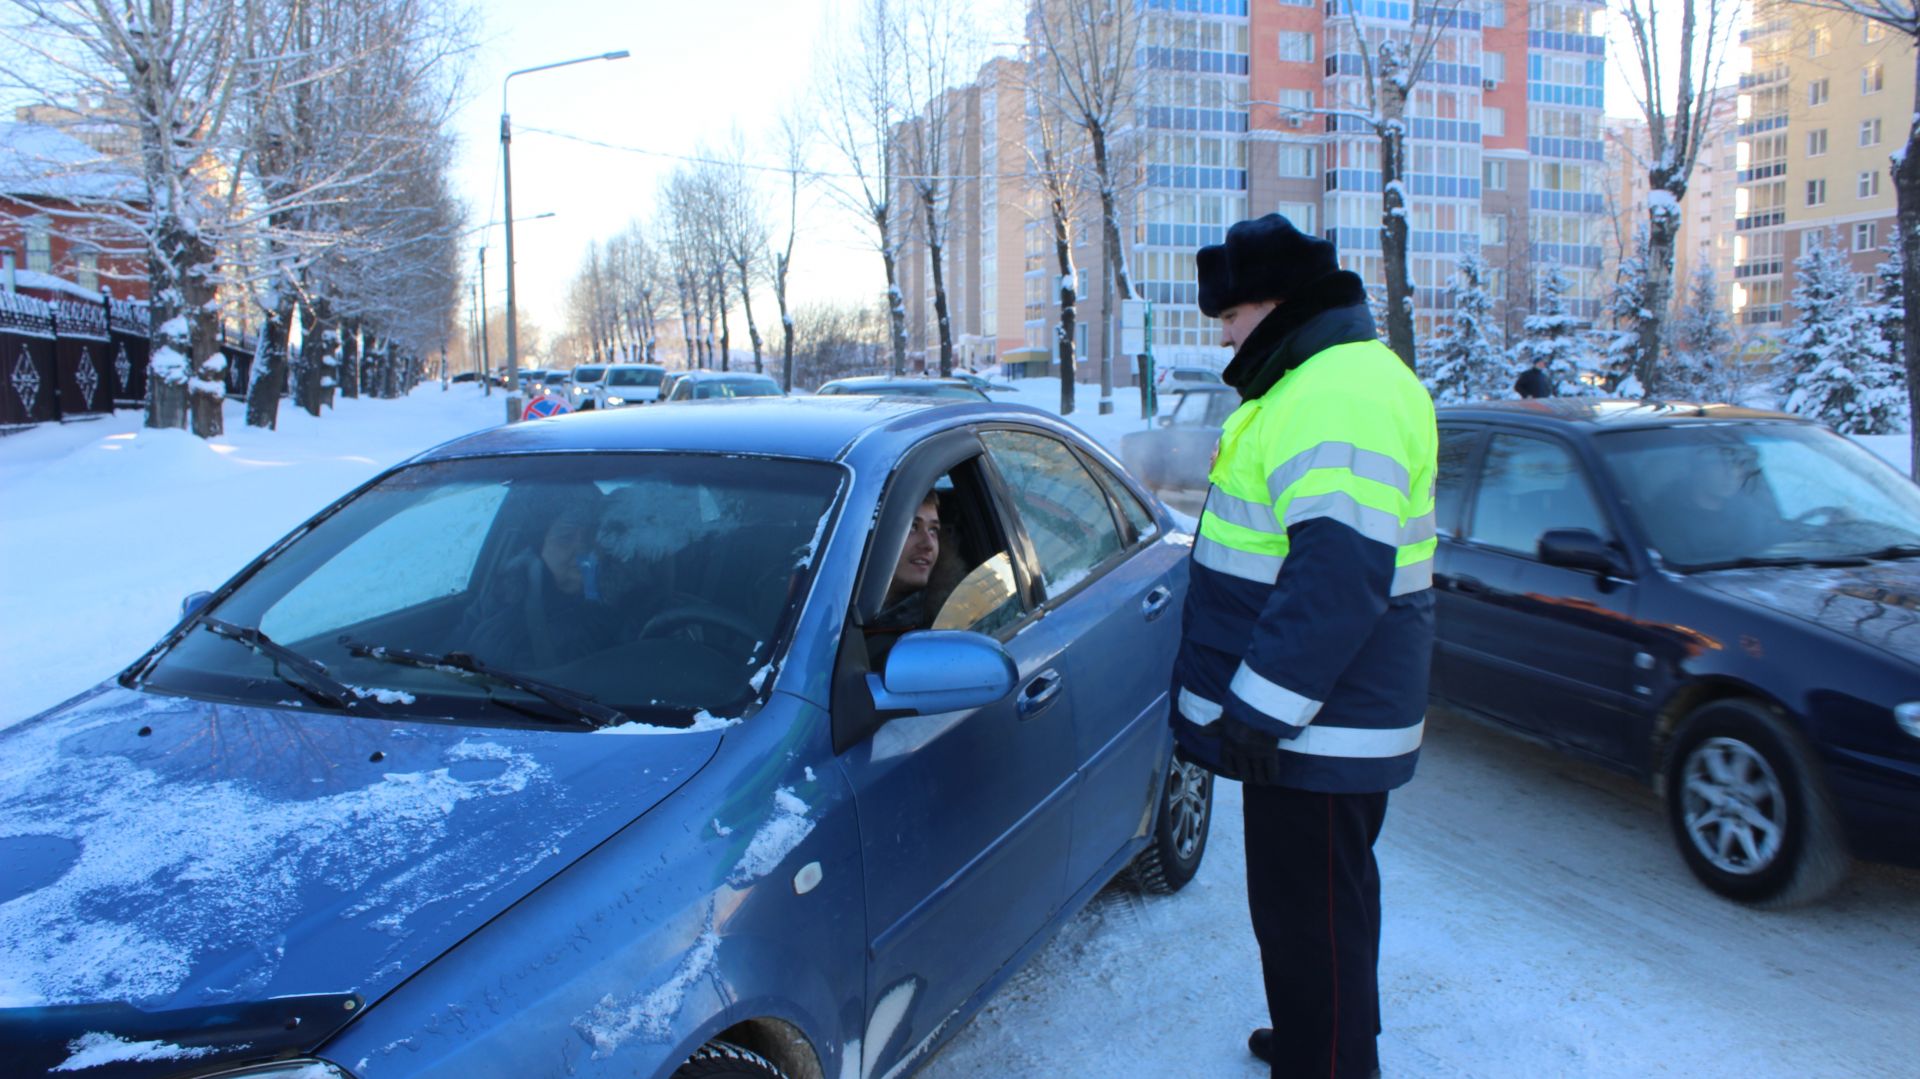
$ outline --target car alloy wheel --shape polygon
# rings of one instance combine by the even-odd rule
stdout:
[[[1740,902],[1782,907],[1815,899],[1832,890],[1845,876],[1848,860],[1836,813],[1802,737],[1773,710],[1757,702],[1737,699],[1711,702],[1691,714],[1676,732],[1666,774],[1666,793],[1671,827],[1680,852],[1697,878],[1715,892]]]
[[[1141,890],[1156,894],[1169,894],[1179,891],[1194,877],[1205,855],[1213,803],[1213,775],[1209,772],[1176,756],[1171,761],[1147,845],[1130,866],[1135,883]]]
[[[1720,737],[1703,742],[1687,757],[1681,794],[1685,827],[1696,849],[1715,867],[1730,874],[1745,875],[1766,869],[1780,856],[1787,824],[1788,802],[1780,781],[1764,757],[1752,747],[1735,739]]]
[[[713,1041],[702,1047],[684,1064],[673,1073],[673,1079],[789,1079],[788,1073],[767,1058],[742,1046],[727,1041]]]

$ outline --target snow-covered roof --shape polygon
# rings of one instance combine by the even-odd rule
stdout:
[[[28,123],[0,123],[0,193],[72,201],[111,199],[142,201],[146,190],[140,178],[117,161],[53,126]]]

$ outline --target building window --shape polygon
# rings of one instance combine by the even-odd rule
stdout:
[[[1317,175],[1314,166],[1315,158],[1314,147],[1307,145],[1281,144],[1277,146],[1279,166],[1277,174],[1283,177],[1311,178]]]
[[[1483,106],[1481,111],[1482,119],[1482,134],[1488,136],[1502,136],[1506,135],[1504,121],[1504,110],[1498,107],[1488,106]]]
[[[1503,160],[1484,159],[1483,164],[1483,186],[1489,190],[1504,191],[1507,187],[1507,162]]]
[[[1871,250],[1876,246],[1877,236],[1877,224],[1873,222],[1859,222],[1853,226],[1853,251],[1860,252]]]
[[[1504,58],[1504,53],[1493,51],[1488,51],[1482,53],[1482,76],[1484,80],[1496,83],[1505,81],[1506,76]]]
[[[1878,61],[1868,62],[1861,72],[1861,94],[1868,95],[1877,93],[1884,89],[1884,65]]]
[[[1282,31],[1278,35],[1278,60],[1290,62],[1311,62],[1315,59],[1314,37],[1311,32]]]
[[[1488,0],[1484,5],[1482,27],[1500,28],[1505,26],[1506,0]]]
[[[1862,171],[1857,177],[1857,198],[1869,198],[1877,196],[1880,191],[1880,173],[1876,170]]]
[[[1276,101],[1281,115],[1291,127],[1304,127],[1309,118],[1314,107],[1314,95],[1312,90],[1288,89],[1280,89],[1277,93]]]
[[[1481,241],[1483,245],[1493,246],[1504,245],[1507,241],[1507,219],[1504,215],[1492,214],[1483,214],[1481,218]]]
[[[76,281],[84,289],[90,292],[99,291],[98,254],[93,251],[83,251],[76,254]]]
[[[1809,179],[1806,184],[1806,205],[1810,207],[1824,205],[1826,201],[1826,179]]]
[[[1276,210],[1302,232],[1311,235],[1316,232],[1317,206],[1311,203],[1281,202],[1277,204]]]
[[[52,268],[50,226],[50,219],[43,217],[29,218],[25,223],[26,269],[49,274]]]
[[[1888,35],[1888,29],[1885,24],[1877,21],[1868,20],[1864,23],[1863,32],[1863,41],[1870,44],[1884,40]]]
[[[1822,106],[1829,100],[1829,80],[1823,78],[1809,83],[1808,89],[1809,93],[1808,102],[1810,107]]]
[[[1828,130],[1823,128],[1810,131],[1807,137],[1807,156],[1812,157],[1822,156],[1827,152],[1828,142]]]
[[[1861,121],[1859,133],[1859,145],[1863,147],[1877,145],[1882,139],[1882,121],[1879,117]]]
[[[1813,57],[1821,57],[1830,52],[1832,47],[1832,38],[1830,29],[1822,24],[1812,28],[1809,34],[1809,55]]]

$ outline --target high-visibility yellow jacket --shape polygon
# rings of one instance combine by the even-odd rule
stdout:
[[[1219,761],[1218,723],[1223,715],[1280,737],[1280,785],[1322,792],[1386,791],[1411,779],[1421,742],[1433,632],[1431,573],[1436,544],[1433,514],[1438,442],[1432,401],[1419,380],[1394,353],[1369,334],[1324,347],[1284,374],[1263,396],[1245,402],[1225,422],[1194,544],[1181,651],[1175,663],[1175,732],[1188,755],[1210,764]]]

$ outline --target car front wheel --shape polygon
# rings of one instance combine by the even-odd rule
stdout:
[[[1173,756],[1157,810],[1149,844],[1132,862],[1133,877],[1141,889],[1152,894],[1171,894],[1182,889],[1196,875],[1206,851],[1213,801],[1213,774],[1198,766]]]
[[[1785,906],[1812,901],[1830,892],[1845,876],[1849,862],[1834,809],[1802,738],[1764,706],[1746,700],[1712,702],[1693,713],[1678,730],[1667,766],[1666,791],[1670,822],[1677,844],[1691,871],[1710,889],[1735,901],[1766,906]]]

